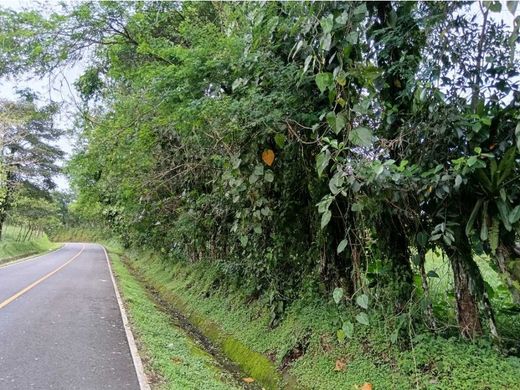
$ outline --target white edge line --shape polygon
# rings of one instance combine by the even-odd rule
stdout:
[[[100,245],[103,249],[106,258],[112,281],[121,316],[127,339],[138,380],[141,390],[149,390],[151,389],[146,376],[144,369],[135,341],[128,319],[116,282],[114,276],[108,254],[104,246]]]
[[[42,257],[47,255],[58,251],[62,249],[66,246],[66,242],[60,246],[59,247],[43,253],[39,253],[23,258],[10,261],[0,264],[0,269],[4,268],[29,261],[35,260],[39,257]]]

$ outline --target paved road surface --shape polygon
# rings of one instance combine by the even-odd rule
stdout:
[[[118,389],[140,389],[137,378],[104,252],[100,246],[93,244],[66,244],[62,249],[27,261],[0,268],[0,390],[57,389]]]

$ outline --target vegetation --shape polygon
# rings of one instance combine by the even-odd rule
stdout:
[[[53,176],[59,171],[55,161],[64,154],[54,143],[61,135],[61,131],[53,127],[53,117],[57,109],[56,104],[40,107],[36,104],[36,95],[27,91],[22,91],[20,100],[15,102],[4,100],[0,101],[0,240],[4,225],[7,221],[13,225],[18,225],[26,229],[16,241],[30,240],[34,232],[40,234],[43,229],[49,229],[58,224],[56,203],[51,192],[55,187]]]
[[[19,258],[39,253],[57,248],[60,245],[51,242],[45,233],[39,232],[34,235],[30,239],[22,240],[22,238],[25,234],[26,228],[20,227],[5,226],[3,234],[3,238],[0,244],[0,264]]]
[[[368,355],[371,366],[353,366],[340,380],[360,385],[355,373],[367,369],[377,372],[376,357],[392,356],[380,364],[380,375],[396,379],[385,386],[443,387],[447,377],[460,378],[460,387],[506,386],[519,380],[513,368],[519,360],[498,355],[517,355],[520,347],[520,250],[517,242],[520,229],[520,98],[518,50],[520,22],[516,2],[487,1],[478,3],[420,2],[270,2],[266,3],[90,2],[63,6],[58,12],[0,10],[0,76],[29,70],[40,76],[80,61],[87,67],[75,85],[83,101],[75,126],[81,141],[67,168],[76,195],[73,203],[61,213],[64,226],[110,229],[127,248],[144,248],[160,254],[169,270],[201,276],[206,269],[211,287],[199,285],[196,297],[214,291],[237,291],[242,304],[269,308],[263,333],[275,334],[291,324],[292,313],[299,313],[315,344],[292,368],[313,387],[312,367],[326,367],[334,353],[320,356],[317,338],[332,331],[331,351]],[[452,365],[442,365],[426,352],[428,348],[455,356]],[[515,19],[512,27],[496,21],[496,14],[508,11]],[[281,366],[288,351],[276,348],[274,360]],[[462,374],[471,365],[482,367],[481,371]],[[324,316],[311,321],[310,308]],[[495,378],[503,371],[509,375],[503,382]],[[472,359],[478,345],[481,361]],[[324,388],[335,387],[323,379]],[[496,359],[499,368],[488,367]]]
[[[159,312],[145,290],[125,268],[122,264],[118,254],[111,252],[111,258],[115,273],[119,282],[136,336],[146,359],[153,370],[148,376],[153,379],[153,387],[159,389],[198,389],[203,388],[212,390],[221,389],[236,389],[240,388],[229,374],[222,370],[209,354],[203,350],[187,337],[179,328],[172,324],[167,314]]]
[[[343,389],[359,388],[365,383],[371,383],[375,389],[399,389],[424,388],[447,389],[457,388],[470,389],[500,389],[515,388],[519,378],[520,359],[514,358],[505,359],[499,352],[491,349],[488,341],[482,339],[475,343],[468,343],[454,337],[446,338],[424,333],[411,332],[407,349],[390,342],[394,324],[388,318],[376,313],[371,314],[372,326],[356,332],[348,342],[340,344],[335,340],[339,309],[332,299],[325,301],[314,295],[304,296],[295,301],[287,311],[284,320],[274,329],[270,328],[269,298],[265,296],[254,301],[240,288],[219,284],[220,270],[213,262],[203,261],[191,266],[180,261],[173,265],[166,259],[149,252],[134,251],[128,264],[136,275],[158,294],[162,300],[179,309],[211,339],[218,345],[226,343],[243,346],[228,354],[243,366],[245,373],[260,381],[263,387],[271,389],[335,389],[340,383]],[[278,368],[289,383],[277,386],[272,384],[273,368],[263,367],[255,353],[260,353],[269,357],[272,367]],[[438,263],[431,258],[426,267],[436,268],[441,275],[443,284],[449,282],[437,267]],[[355,322],[353,312],[348,316]]]

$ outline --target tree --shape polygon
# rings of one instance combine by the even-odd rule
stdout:
[[[22,56],[6,50],[3,69],[33,69],[41,73],[85,56],[90,66],[76,84],[85,104],[77,123],[84,140],[68,167],[78,197],[73,207],[89,220],[102,219],[128,244],[146,245],[169,255],[197,261],[205,258],[218,259],[224,277],[270,296],[273,326],[308,278],[327,292],[340,285],[351,299],[356,293],[374,291],[394,313],[406,312],[408,304],[428,292],[425,256],[430,249],[444,252],[454,273],[455,305],[460,333],[472,339],[483,333],[485,318],[496,336],[494,316],[486,284],[473,257],[476,252],[490,254],[517,302],[519,276],[513,259],[520,215],[518,204],[518,64],[514,60],[518,46],[518,18],[512,33],[489,17],[497,2],[481,4],[481,18],[472,18],[465,3],[373,2],[232,4],[210,3],[100,3],[66,6],[61,14],[3,13],[7,25],[15,23],[22,27],[3,31],[8,49],[23,41]],[[431,303],[426,313],[433,328],[434,314]],[[414,273],[420,274],[422,291],[414,284]]]
[[[63,156],[63,152],[53,144],[61,134],[61,130],[54,128],[52,119],[57,107],[53,104],[38,108],[31,94],[18,102],[0,101],[0,164],[2,176],[0,183],[1,198],[0,203],[0,232],[10,209],[14,192],[18,186],[31,187],[42,191],[54,188],[53,176],[59,169],[56,163],[57,159]]]

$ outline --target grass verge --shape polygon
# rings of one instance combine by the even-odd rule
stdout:
[[[211,390],[236,389],[241,388],[232,375],[225,370],[214,360],[212,356],[199,347],[184,331],[174,324],[172,318],[157,307],[144,287],[137,281],[123,264],[119,254],[110,251],[110,256],[114,271],[132,326],[153,389],[206,389]]]
[[[18,233],[16,228],[8,225],[4,230],[2,239],[0,242],[0,264],[9,262],[21,258],[44,252],[58,248],[60,244],[51,242],[48,237],[44,234],[29,241],[15,241]]]
[[[131,256],[131,267],[145,283],[159,293],[162,299],[182,312],[222,348],[224,352],[267,389],[289,388],[327,390],[332,389],[359,389],[366,383],[371,383],[374,389],[514,389],[520,382],[520,358],[503,356],[486,340],[470,343],[459,339],[438,337],[428,333],[408,335],[409,341],[406,347],[391,342],[392,327],[375,312],[369,314],[371,326],[367,327],[355,325],[354,337],[341,345],[335,337],[339,319],[353,318],[355,313],[342,313],[334,303],[309,292],[289,307],[282,322],[274,329],[269,328],[269,314],[267,297],[251,300],[251,295],[241,288],[233,288],[220,282],[221,275],[215,263],[201,262],[194,264],[168,262],[153,254],[140,252]],[[289,384],[266,382],[262,375],[269,376],[273,367],[281,374],[286,374],[297,382]],[[264,358],[258,359],[260,353]]]

